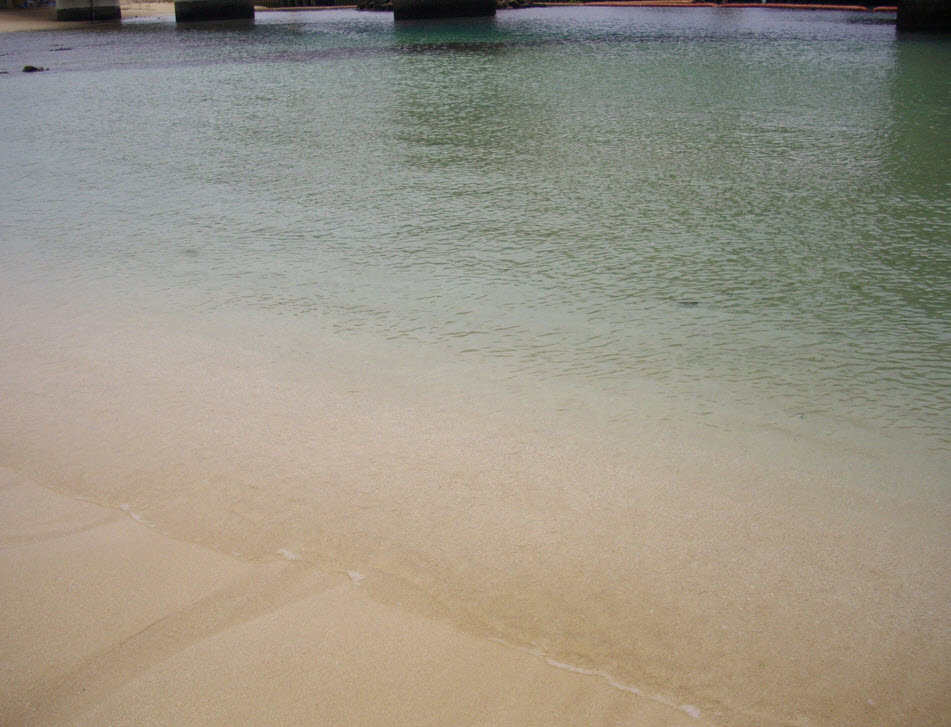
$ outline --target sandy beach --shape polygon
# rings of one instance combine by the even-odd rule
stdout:
[[[67,28],[83,27],[87,23],[56,21],[55,8],[46,7],[44,8],[0,9],[0,33],[20,31],[41,30],[51,30]],[[174,17],[174,3],[170,1],[138,2],[124,2],[120,4],[121,16],[124,20],[148,17]],[[323,8],[306,7],[294,8],[272,8],[256,7],[256,12],[267,12],[271,10],[293,11],[298,10],[319,10]],[[337,9],[348,8],[352,6],[337,6]]]
[[[67,22],[57,21],[55,8],[51,7],[44,8],[0,9],[0,33],[21,31],[48,30],[82,27],[87,23],[79,22]],[[131,19],[141,17],[174,16],[174,2],[136,2],[120,4],[122,19]]]
[[[271,332],[233,349],[211,333],[169,332],[145,318],[83,310],[79,299],[55,304],[18,290],[0,304],[5,353],[0,372],[0,460],[3,464],[0,582],[4,583],[0,725],[234,724],[783,725],[798,711],[806,724],[929,724],[946,710],[947,508],[847,487],[831,492],[777,453],[775,468],[745,463],[730,451],[691,450],[645,434],[635,455],[547,430],[515,430],[469,406],[406,400],[391,380],[361,371],[362,356],[338,352],[347,372],[274,347]],[[598,483],[596,498],[577,483]],[[886,465],[872,459],[867,476]]]
[[[370,598],[361,586],[362,573],[329,573],[288,555],[268,562],[249,562],[164,536],[130,510],[104,508],[54,493],[6,469],[0,469],[0,578],[5,592],[0,611],[5,627],[0,642],[0,725],[263,725],[286,724],[411,725],[704,724],[683,711],[620,689],[600,677],[556,669],[542,658],[462,632],[442,620],[426,618]]]

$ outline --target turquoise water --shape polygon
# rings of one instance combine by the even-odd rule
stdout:
[[[260,12],[254,23],[177,26],[169,19],[126,20],[119,25],[0,35],[0,300],[0,463],[60,490],[120,508],[171,534],[256,560],[284,556],[368,577],[359,584],[390,604],[420,603],[449,622],[719,725],[936,724],[948,714],[951,328],[951,44],[942,39],[898,37],[888,14],[724,9],[550,8],[501,12],[493,21],[395,25],[390,15],[339,11]],[[18,72],[26,63],[51,69],[38,75]]]
[[[520,386],[563,382],[615,400],[614,421],[637,415],[624,407],[638,387],[653,386],[699,417],[725,406],[753,421],[848,421],[877,431],[909,433],[929,449],[947,449],[951,439],[951,177],[949,45],[940,41],[897,39],[890,17],[877,14],[585,8],[502,12],[495,21],[396,26],[388,15],[346,11],[260,14],[253,26],[177,27],[169,21],[126,21],[119,27],[7,35],[0,60],[7,71],[29,62],[52,69],[43,76],[4,76],[3,266],[9,271],[38,253],[64,277],[103,277],[116,295],[204,312],[253,308],[275,316],[310,317],[322,327],[403,342],[474,368],[491,360],[493,377]]]

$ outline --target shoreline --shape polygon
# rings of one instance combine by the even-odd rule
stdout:
[[[508,688],[505,704],[491,703],[495,724],[526,724],[554,703],[561,710],[544,669],[558,669],[579,682],[561,683],[559,694],[580,693],[605,724],[645,705],[670,710],[642,724],[707,724],[748,727],[787,723],[797,711],[824,722],[885,724],[943,713],[947,698],[940,691],[948,588],[940,576],[946,562],[949,503],[868,489],[866,472],[807,466],[794,451],[780,461],[769,439],[707,447],[681,432],[634,436],[618,447],[583,426],[569,429],[554,421],[527,425],[522,412],[494,414],[464,400],[422,398],[364,352],[285,326],[281,355],[272,357],[271,338],[246,320],[195,324],[84,308],[82,296],[70,295],[69,307],[10,293],[2,321],[10,350],[0,389],[11,416],[0,428],[0,463],[76,505],[94,501],[142,532],[193,547],[227,564],[291,563],[357,588],[328,612],[316,602],[286,618],[308,632],[343,631],[355,646],[345,671],[374,677],[334,685],[333,693],[354,694],[367,680],[383,691],[394,677],[381,666],[389,658],[338,624],[353,609],[369,612],[383,633],[411,644],[417,630],[449,629],[432,651],[449,656],[423,686],[467,707],[435,724],[465,724],[473,705]],[[185,571],[168,579],[201,590],[207,575],[183,556],[164,558],[160,539],[104,589],[99,574],[111,572],[117,548],[102,540],[87,547],[37,530],[31,562],[11,526],[3,580],[24,585],[5,605],[23,618],[14,638],[62,643],[70,664],[87,659],[71,634],[70,600],[44,583],[71,588],[93,613],[103,607],[97,600],[159,587],[137,581],[182,560]],[[103,683],[93,724],[111,723],[123,704],[145,702],[162,715],[155,723],[180,723],[179,715],[161,712],[162,696],[191,687],[199,704],[222,691],[212,680],[182,687],[177,672],[220,674],[228,664],[260,659],[262,623],[255,619],[231,635],[260,644],[241,660],[230,645],[205,654],[209,636],[160,658],[135,653],[128,682],[111,688],[96,670],[80,672],[70,693]],[[283,687],[243,674],[254,704],[284,704]],[[66,507],[7,500],[0,511],[13,522]],[[54,532],[93,538],[100,516],[56,521]],[[524,656],[499,685],[492,677],[512,654],[488,650],[490,644]],[[229,722],[231,698],[210,706],[206,723]],[[274,648],[293,649],[297,632],[281,631],[265,639]],[[111,631],[93,632],[97,652],[113,653]],[[345,713],[326,723],[386,724]],[[591,695],[595,685],[613,690],[634,703]],[[461,670],[459,653],[472,647],[476,666]],[[901,465],[870,459],[867,475]],[[174,602],[158,621],[175,624],[181,616]],[[915,692],[899,699],[894,686],[909,678]],[[87,553],[89,561],[60,566],[69,553]],[[18,640],[7,648],[8,660],[26,651]],[[756,700],[735,685],[757,684]],[[37,680],[2,685],[16,693]],[[389,709],[389,691],[370,700]],[[156,692],[128,694],[148,682]],[[456,635],[477,640],[457,648]]]
[[[0,9],[0,33],[40,30],[72,29],[90,26],[90,21],[57,21],[55,7],[44,8],[8,8]],[[170,0],[156,0],[149,2],[120,2],[121,17],[120,21],[102,21],[106,24],[147,17],[157,17],[174,18],[174,2]],[[267,13],[276,11],[329,10],[354,9],[355,5],[333,6],[274,8],[255,6],[255,12]]]
[[[577,3],[539,3],[534,7],[575,7],[579,6],[602,7],[708,8],[739,9],[757,8],[783,10],[817,10],[863,12],[896,12],[896,6],[827,5],[815,4],[806,5],[789,3],[738,3],[684,2],[680,0],[600,0],[595,2]],[[0,8],[0,33],[80,28],[90,25],[85,21],[57,21],[55,8]],[[174,17],[174,3],[170,0],[150,2],[124,2],[120,4],[122,19],[118,21],[147,17]],[[255,13],[294,11],[315,11],[353,9],[354,5],[275,7],[255,6]]]
[[[289,554],[264,561],[247,561],[168,537],[128,508],[116,510],[55,493],[0,466],[0,574],[6,591],[0,611],[6,625],[0,648],[7,676],[0,683],[0,723],[21,725],[74,724],[303,724],[430,725],[492,723],[544,726],[568,719],[589,724],[588,714],[606,715],[605,725],[617,718],[640,724],[701,727],[706,724],[691,705],[677,706],[612,683],[609,677],[572,669],[535,654],[461,631],[448,623],[377,601],[364,586],[362,574],[329,572]]]

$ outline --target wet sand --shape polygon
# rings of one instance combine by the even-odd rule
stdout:
[[[82,23],[57,22],[55,16],[55,8],[42,8],[8,9],[0,9],[0,33],[42,30],[52,30],[67,27],[79,27]]]
[[[48,7],[46,8],[0,9],[0,33],[21,31],[48,30],[82,27],[89,24],[84,22],[70,22],[56,21],[56,8]],[[170,2],[136,2],[120,4],[122,19],[131,19],[141,17],[174,16],[174,3]]]
[[[948,507],[944,496],[898,497],[873,483],[911,469],[870,454],[816,477],[814,442],[784,453],[768,437],[747,441],[753,457],[728,437],[720,450],[664,430],[611,446],[607,432],[565,431],[552,422],[494,417],[479,404],[412,393],[399,360],[378,368],[369,353],[294,329],[255,328],[251,320],[192,322],[121,313],[63,292],[9,288],[0,297],[0,330],[6,351],[0,365],[0,463],[13,471],[4,474],[1,578],[4,585],[0,724],[188,724],[208,724],[712,724],[725,726],[938,724],[951,707],[949,655]]]
[[[89,24],[85,22],[69,22],[57,21],[55,8],[0,9],[0,33],[20,31],[47,30],[82,27]],[[164,17],[170,19],[174,17],[174,3],[170,0],[166,2],[159,1],[151,2],[120,2],[121,16],[123,20],[147,17]],[[313,7],[270,8],[256,7],[255,13],[274,11],[311,11],[329,9],[348,9],[355,6],[342,5],[329,8]]]
[[[704,723],[679,710],[617,689],[600,677],[558,670],[536,656],[461,631],[446,623],[374,601],[361,585],[361,574],[330,573],[295,559],[249,562],[167,537],[123,509],[105,508],[53,493],[5,469],[0,469],[0,578],[4,591],[0,612],[4,627],[0,640],[0,725],[184,725],[188,724],[509,725],[597,724],[699,725]]]

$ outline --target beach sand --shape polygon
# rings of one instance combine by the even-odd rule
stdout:
[[[814,479],[801,452],[788,461],[764,439],[748,441],[758,458],[749,461],[728,436],[725,450],[698,449],[672,432],[648,433],[617,447],[586,434],[480,411],[480,403],[426,398],[400,384],[400,360],[383,370],[341,341],[314,339],[309,329],[244,328],[252,321],[172,321],[100,308],[74,293],[10,285],[0,291],[0,402],[0,465],[6,467],[0,490],[0,618],[0,725],[286,724],[729,725],[939,724],[949,708],[948,510],[943,498],[905,497],[847,484],[897,465],[866,454],[867,467]]]
[[[56,21],[56,8],[46,7],[44,8],[0,9],[0,33],[22,31],[51,30],[82,27],[89,24],[85,22],[70,22]],[[133,2],[120,4],[122,18],[126,20],[141,17],[174,17],[174,2]]]
[[[52,6],[42,8],[30,8],[0,9],[0,33],[21,31],[65,29],[87,26],[89,22],[65,22],[56,20],[56,10]],[[148,17],[156,17],[173,18],[175,13],[173,0],[164,1],[157,0],[141,2],[120,2],[121,16],[123,20]],[[311,11],[325,9],[317,7],[279,8],[268,8],[257,6],[255,12],[307,10]],[[331,9],[346,9],[354,6],[340,5]]]
[[[5,469],[0,469],[0,616],[4,624],[0,644],[0,725],[233,725],[237,724],[442,725],[531,725],[590,724],[702,725],[685,712],[613,687],[602,678],[554,668],[539,657],[460,631],[449,624],[378,602],[364,592],[360,574],[330,573],[291,557],[252,563],[167,537],[136,518],[135,512],[104,508],[54,493]]]

